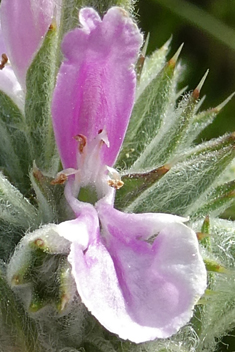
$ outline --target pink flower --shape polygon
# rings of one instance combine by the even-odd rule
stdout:
[[[23,89],[25,89],[25,82],[27,70],[41,45],[46,34],[53,20],[58,14],[60,6],[59,7],[60,0],[2,0],[0,9],[1,13],[1,19],[2,33],[5,43],[7,56],[9,57],[15,74]]]
[[[0,59],[2,54],[7,56],[7,61],[5,65],[0,71],[0,89],[11,98],[22,111],[24,110],[24,105],[26,86],[26,73],[42,43],[52,21],[59,20],[60,0],[20,0],[2,0],[0,10]]]
[[[0,71],[0,90],[2,91],[9,96],[22,111],[23,111],[24,103],[24,94],[22,90],[22,88],[18,81],[12,68],[7,61],[4,65],[4,60],[2,63],[2,68]],[[2,32],[1,25],[0,26],[0,55],[3,54],[3,59],[7,52]]]
[[[71,242],[71,251],[68,259],[71,265],[78,292],[85,305],[104,327],[123,338],[138,343],[159,338],[169,337],[187,323],[192,315],[194,305],[206,288],[206,270],[198,246],[196,234],[183,223],[186,219],[167,214],[125,214],[113,208],[115,190],[121,183],[118,172],[112,168],[123,141],[133,106],[136,83],[134,67],[142,41],[142,37],[136,25],[121,8],[113,7],[107,13],[102,20],[92,8],[83,8],[79,14],[81,26],[67,34],[62,44],[62,48],[65,58],[60,68],[53,99],[52,112],[55,135],[64,169],[57,178],[68,179],[65,189],[65,196],[74,213],[75,219],[61,223],[57,227],[59,234]],[[97,202],[93,205],[79,201],[77,197],[82,187],[89,187],[96,194]]]

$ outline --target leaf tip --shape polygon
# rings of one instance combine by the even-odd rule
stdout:
[[[174,68],[181,52],[184,45],[184,43],[181,44],[181,45],[173,56],[168,62],[168,66],[172,67],[173,68]]]
[[[204,84],[209,72],[209,68],[205,73],[197,86],[194,90],[192,94],[193,97],[196,101],[199,98],[200,92]]]
[[[216,107],[212,109],[215,113],[217,113],[221,111],[228,102],[232,99],[235,94],[235,92],[234,92],[220,104]]]
[[[141,53],[145,58],[147,50],[149,42],[150,37],[150,33],[148,33],[144,42],[144,45],[142,49]]]
[[[210,235],[206,233],[201,232],[197,232],[196,234],[199,241],[201,241],[206,238],[210,237]]]
[[[169,39],[160,47],[160,50],[165,51],[167,51],[168,50],[172,40],[173,36],[171,35]]]

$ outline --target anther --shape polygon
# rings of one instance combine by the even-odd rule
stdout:
[[[109,173],[109,177],[110,177],[108,181],[107,182],[109,186],[115,188],[117,190],[121,188],[124,184],[124,183],[121,179],[121,178],[120,174],[116,170],[112,168],[107,166],[107,169]]]
[[[2,55],[2,59],[0,65],[0,70],[2,70],[5,66],[8,61],[8,58],[6,54],[4,52]]]
[[[111,187],[115,188],[117,190],[121,188],[124,184],[124,182],[120,180],[116,180],[110,179],[112,180],[108,180],[108,185]]]
[[[50,182],[52,186],[53,185],[63,184],[67,181],[67,177],[68,178],[65,174],[61,173],[59,174],[58,174],[56,178]]]
[[[80,134],[79,134],[74,137],[75,139],[78,143],[78,149],[80,153],[82,153],[87,143],[87,139],[84,135]]]

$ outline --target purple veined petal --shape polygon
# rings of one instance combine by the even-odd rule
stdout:
[[[142,43],[142,35],[125,11],[117,7],[113,7],[107,12],[102,21],[94,10],[90,8],[81,9],[79,16],[82,27],[69,32],[62,43],[62,49],[65,59],[59,71],[56,87],[54,93],[52,108],[53,121],[56,140],[64,168],[72,167],[77,168],[77,144],[73,137],[80,134],[87,137],[88,143],[94,139],[100,130],[106,129],[110,147],[104,145],[102,149],[102,163],[112,166],[120,149],[126,130],[133,105],[136,82],[136,77],[133,66],[136,60],[139,49]]]
[[[111,216],[106,218],[105,213],[109,214],[111,211],[112,215],[120,216],[122,219],[122,221],[126,221],[126,225],[132,228],[131,232],[126,234],[126,239],[130,234],[130,238],[133,239],[133,234],[136,233],[136,240],[145,241],[153,237],[159,233],[166,225],[178,223],[182,224],[184,222],[188,221],[189,219],[185,217],[182,217],[175,215],[163,213],[156,213],[134,214],[130,214],[121,212],[116,210],[112,208],[106,203],[105,199],[101,199],[101,200],[97,202],[96,206],[97,210],[101,217],[101,219],[104,217],[106,223],[112,223]]]
[[[56,7],[59,12],[59,4],[60,0],[1,0],[1,24],[7,50],[7,55],[10,57],[11,63],[17,77],[24,89],[25,85],[26,72],[42,42],[45,35],[46,34],[54,16]]]
[[[84,303],[91,312],[99,321],[104,326],[110,331],[117,334],[122,338],[130,340],[136,343],[140,343],[158,338],[166,338],[175,333],[188,322],[192,315],[193,308],[198,298],[203,294],[206,287],[206,272],[204,264],[199,252],[196,234],[186,226],[178,221],[173,221],[173,217],[167,216],[170,221],[159,220],[159,215],[154,219],[154,214],[125,214],[118,211],[109,206],[97,206],[102,230],[102,237],[97,233],[96,241],[92,241],[85,253],[74,243],[71,248],[71,252],[69,258],[79,293]],[[154,234],[158,235],[152,244],[142,240]]]

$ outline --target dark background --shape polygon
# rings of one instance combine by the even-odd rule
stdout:
[[[149,54],[155,49],[160,47],[173,35],[170,54],[174,54],[182,42],[184,45],[181,55],[181,60],[187,67],[183,78],[182,87],[188,84],[189,90],[194,89],[208,68],[211,69],[202,90],[202,95],[206,94],[206,99],[203,105],[203,108],[215,107],[231,94],[235,89],[235,0],[139,0],[136,7],[140,26],[146,35],[150,31],[150,41],[148,49]],[[235,96],[219,115],[213,125],[209,127],[202,137],[207,139],[213,137],[218,136],[227,131],[235,131]],[[211,23],[207,18],[208,13],[210,15]],[[212,34],[204,27],[208,27]]]
[[[206,99],[202,107],[204,109],[217,106],[235,90],[235,0],[139,0],[136,5],[137,19],[145,35],[150,31],[150,40],[148,50],[148,54],[160,47],[173,35],[171,46],[171,51],[169,57],[177,50],[180,44],[184,42],[184,46],[181,55],[181,62],[187,66],[182,81],[182,87],[188,85],[189,90],[194,89],[208,68],[211,69],[202,90],[202,95],[206,95]],[[235,96],[217,117],[213,125],[209,126],[201,136],[203,140],[218,136],[228,131],[235,131]],[[230,336],[225,337],[218,347],[218,351],[224,351],[235,352],[235,331],[231,331]]]

